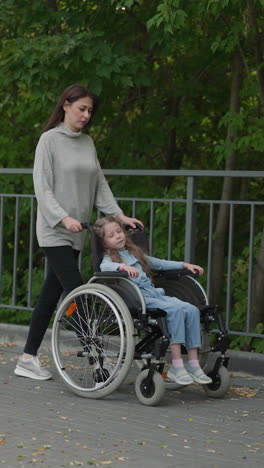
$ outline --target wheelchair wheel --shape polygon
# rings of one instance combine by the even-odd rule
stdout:
[[[155,287],[160,287],[164,289],[165,295],[170,296],[174,296],[183,301],[188,302],[198,307],[204,305],[208,304],[208,299],[206,293],[204,289],[198,281],[193,277],[187,275],[183,275],[176,278],[168,279],[164,277],[160,277],[154,278],[155,283]]]
[[[149,370],[145,369],[139,373],[136,379],[135,386],[135,391],[138,398],[141,403],[145,405],[152,406],[158,405],[164,395],[165,387],[164,381],[160,373],[156,371],[154,372],[152,381],[150,386],[147,390],[146,385],[145,385]]]
[[[213,378],[213,381],[211,384],[202,386],[207,395],[213,398],[220,398],[226,394],[229,388],[230,384],[230,375],[227,369],[227,368],[222,365],[221,365],[216,375],[216,376],[213,377],[212,374],[208,373],[208,376]]]
[[[65,384],[75,393],[80,396],[90,398],[100,398],[111,394],[124,380],[130,368],[134,355],[134,328],[130,312],[121,297],[110,288],[99,284],[86,284],[72,291],[64,300],[57,311],[52,330],[52,350],[55,364],[58,371]]]

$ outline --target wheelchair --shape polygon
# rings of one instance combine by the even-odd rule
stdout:
[[[135,382],[135,391],[140,403],[150,406],[159,405],[166,388],[173,390],[184,387],[169,380],[166,373],[168,364],[167,360],[170,344],[170,338],[167,327],[166,314],[162,309],[146,309],[143,295],[137,285],[130,280],[126,272],[100,272],[99,266],[103,256],[101,240],[88,223],[83,223],[83,227],[90,231],[91,246],[94,274],[88,282],[72,291],[61,303],[56,313],[52,330],[52,352],[56,368],[63,381],[69,389],[79,396],[94,399],[106,397],[116,390],[126,378],[134,361],[134,367],[138,372]],[[182,300],[196,305],[200,310],[201,338],[202,345],[199,354],[200,365],[212,379],[212,384],[202,386],[209,397],[220,398],[228,391],[230,378],[227,369],[229,359],[226,354],[228,339],[221,313],[217,305],[209,305],[205,291],[189,270],[173,270],[154,273],[154,286],[163,288],[166,295],[175,296]],[[146,233],[138,226],[131,234],[133,240],[148,254],[149,248]],[[210,332],[213,323],[218,325],[217,334],[213,333],[214,343],[210,344]],[[183,348],[183,353],[187,351]]]

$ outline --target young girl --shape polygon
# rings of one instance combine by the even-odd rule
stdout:
[[[199,275],[203,275],[203,270],[200,266],[184,262],[169,261],[156,258],[147,255],[127,237],[121,223],[113,217],[104,217],[97,220],[93,226],[96,233],[102,238],[105,249],[105,255],[100,265],[101,271],[126,271],[133,282],[135,282],[142,292],[147,308],[158,308],[164,310],[167,314],[167,318],[168,328],[171,336],[172,362],[172,366],[167,373],[168,377],[181,385],[188,385],[194,382],[202,384],[209,384],[213,381],[203,372],[198,361],[198,349],[201,345],[200,340],[200,316],[199,311],[194,305],[180,300],[175,297],[164,296],[164,291],[160,288],[155,288],[151,281],[151,269],[156,270],[168,270],[185,268],[189,270],[193,273],[198,269]],[[188,363],[184,366],[181,354],[181,344],[185,344],[188,351]]]

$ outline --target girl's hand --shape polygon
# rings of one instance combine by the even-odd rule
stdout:
[[[119,271],[126,271],[130,277],[135,278],[137,278],[139,276],[139,272],[136,268],[125,264],[121,264],[119,268]]]
[[[198,270],[198,273],[199,275],[203,275],[204,273],[204,269],[198,265],[196,265],[184,262],[183,264],[183,268],[185,268],[189,270],[193,273],[195,274]]]
[[[129,225],[133,228],[136,228],[136,223],[141,224],[139,225],[143,226],[143,223],[139,220],[135,218],[131,218],[124,215],[124,213],[121,213],[115,217],[119,220],[119,221],[125,225]]]
[[[61,221],[62,223],[66,228],[66,229],[73,233],[81,232],[83,229],[80,222],[73,218],[69,216],[65,216]]]

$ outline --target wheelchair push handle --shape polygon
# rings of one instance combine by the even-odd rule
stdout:
[[[135,231],[139,231],[144,232],[144,227],[138,223],[134,223],[136,227],[134,229],[133,227],[129,225],[125,225],[124,228],[125,226],[125,230]]]
[[[126,230],[131,230],[133,231],[138,230],[142,232],[144,232],[144,227],[139,224],[140,223],[135,223],[136,228],[131,227],[133,226],[127,225],[124,226]],[[82,222],[80,223],[83,229],[90,229],[93,227],[87,222]]]
[[[91,229],[91,225],[87,222],[82,222],[80,223],[83,229]]]

